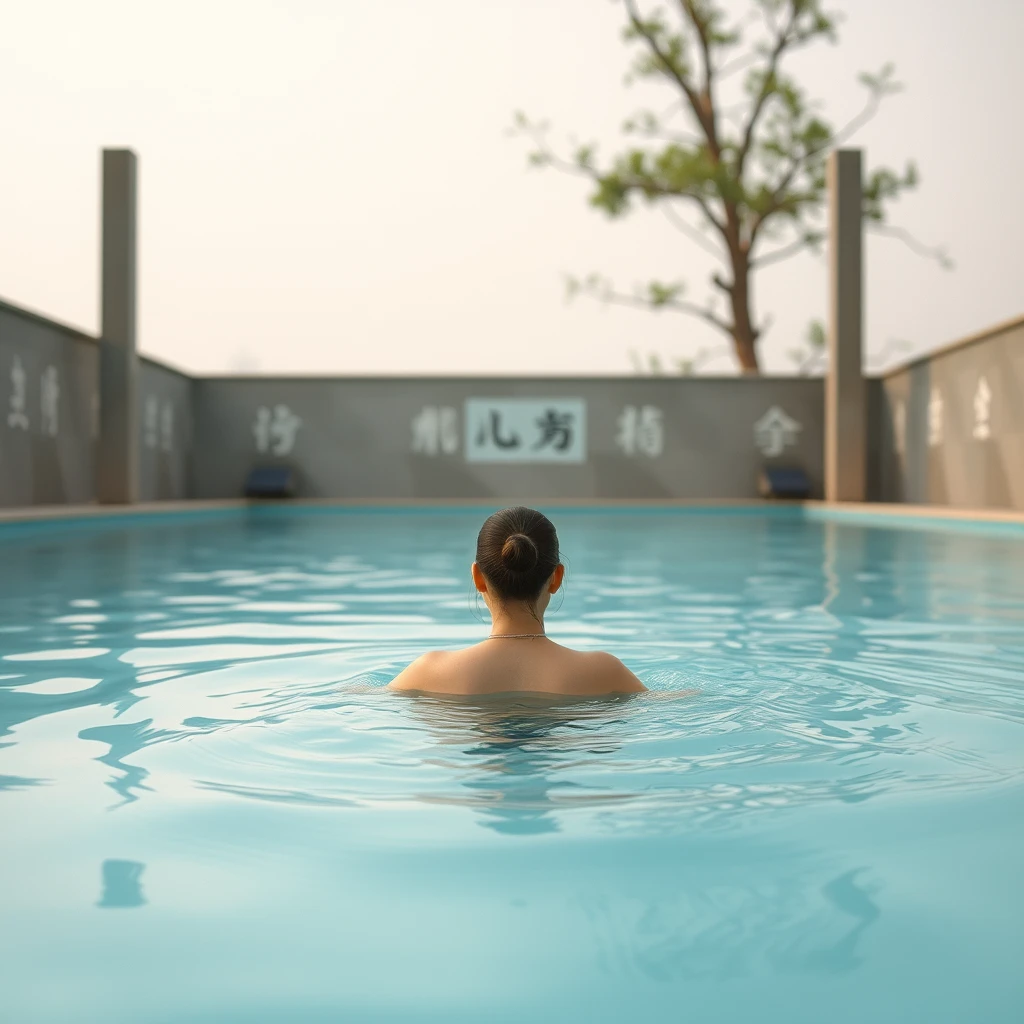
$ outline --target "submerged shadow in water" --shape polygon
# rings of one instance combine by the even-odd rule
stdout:
[[[422,796],[430,802],[454,802],[474,808],[482,817],[482,824],[504,834],[535,835],[559,831],[557,812],[569,805],[609,799],[608,794],[598,793],[575,781],[555,777],[586,758],[611,755],[622,746],[609,733],[609,726],[626,723],[621,706],[631,698],[571,700],[522,695],[481,698],[418,695],[409,697],[414,713],[441,749],[441,756],[432,759],[463,776],[461,783],[466,792],[462,797]],[[457,748],[452,757],[446,756],[445,747]]]
[[[127,860],[109,859],[102,863],[102,883],[103,889],[100,899],[96,905],[102,908],[126,908],[144,906],[147,902],[141,890],[141,876],[145,867],[144,863]]]
[[[659,983],[679,978],[728,981],[762,972],[835,975],[853,972],[865,961],[858,947],[866,931],[883,913],[875,898],[879,885],[859,878],[867,869],[848,870],[821,884],[824,865],[791,849],[755,844],[740,858],[727,842],[715,857],[699,842],[688,851],[682,847],[677,862],[678,871],[641,899],[611,899],[605,894],[588,893],[576,902],[585,915],[586,929],[597,946],[597,963],[604,974],[637,974]]]

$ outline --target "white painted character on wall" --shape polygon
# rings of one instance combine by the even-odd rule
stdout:
[[[786,448],[796,444],[798,435],[803,426],[790,416],[779,406],[773,406],[754,425],[754,433],[755,443],[764,456],[772,458],[782,455]]]
[[[168,401],[163,406],[160,419],[160,447],[162,451],[168,453],[173,450],[174,430],[174,407],[172,403]]]
[[[992,392],[985,376],[980,376],[973,400],[974,418],[973,437],[978,440],[986,440],[991,438],[991,427],[990,423]]]
[[[262,453],[270,452],[275,455],[288,455],[293,450],[302,421],[287,405],[280,404],[272,408],[263,405],[258,409],[253,429],[257,450]]]
[[[654,458],[660,456],[664,449],[663,410],[657,407],[648,405],[638,408],[631,405],[625,407],[618,418],[618,431],[616,442],[626,455],[633,456],[639,454]]]
[[[431,456],[456,453],[459,448],[459,438],[456,408],[444,406],[426,406],[411,420],[412,444],[412,451]]]
[[[52,365],[48,365],[41,376],[40,387],[41,429],[43,434],[53,437],[57,436],[59,429],[59,410],[60,388],[58,369]]]
[[[10,374],[11,386],[7,423],[10,428],[28,430],[29,423],[26,411],[27,399],[27,390],[26,386],[27,376],[19,357],[15,356],[12,365]]]
[[[145,402],[143,418],[144,422],[144,443],[146,447],[153,449],[157,448],[158,436],[159,403],[156,395],[148,395]]]
[[[927,409],[928,417],[928,446],[933,447],[941,444],[943,436],[943,420],[944,404],[942,395],[938,388],[932,388]]]

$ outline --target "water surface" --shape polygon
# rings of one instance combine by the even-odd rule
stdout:
[[[557,704],[458,701],[388,693],[384,685],[423,648],[464,646],[486,635],[483,609],[474,610],[468,571],[482,511],[323,512],[262,510],[244,514],[0,531],[0,1019],[20,1022],[315,1021],[1018,1021],[1024,1018],[1024,539],[807,522],[787,513],[553,512],[570,568],[564,602],[548,618],[555,640],[617,653],[654,692],[637,698]]]

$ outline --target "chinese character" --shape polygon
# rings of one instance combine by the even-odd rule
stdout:
[[[10,373],[12,388],[9,403],[8,426],[12,428],[27,430],[30,425],[25,411],[26,407],[26,373],[19,358],[15,355]]]
[[[618,446],[628,455],[642,454],[651,457],[656,457],[662,454],[664,445],[663,414],[661,408],[646,405],[639,409],[634,406],[626,406],[618,419],[619,432],[616,439]]]
[[[941,393],[937,388],[933,388],[930,394],[927,412],[928,416],[928,446],[933,447],[938,445],[942,442],[943,432],[943,399]]]
[[[755,443],[762,453],[769,458],[781,455],[786,447],[796,444],[798,434],[802,429],[802,425],[790,417],[780,406],[772,406],[754,426]]]
[[[146,399],[144,410],[144,442],[147,448],[156,448],[158,437],[158,419],[159,413],[157,396],[149,395]]]
[[[586,402],[577,398],[501,398],[470,398],[466,400],[463,423],[466,460],[470,462],[581,463],[586,461]]]
[[[521,446],[521,438],[513,432],[502,434],[501,423],[501,411],[492,410],[488,421],[481,423],[477,437],[478,446],[485,445],[489,437],[499,449],[514,449]]]
[[[161,428],[160,435],[160,446],[162,451],[170,453],[173,449],[174,425],[174,408],[172,403],[166,402],[163,407],[160,424]]]
[[[58,371],[55,366],[49,365],[42,374],[40,391],[41,397],[41,421],[43,434],[53,437],[58,434],[59,421],[58,417],[60,390]]]
[[[983,376],[979,379],[973,402],[975,420],[973,430],[973,438],[983,440],[991,438],[990,415],[990,410],[992,394],[986,378]]]
[[[253,427],[257,450],[261,452],[269,451],[276,455],[288,455],[294,447],[297,433],[303,423],[286,405],[279,404],[272,410],[264,405],[259,408]]]
[[[901,455],[905,453],[906,437],[906,407],[905,403],[902,399],[897,401],[893,413],[893,439],[894,449],[896,453]]]
[[[572,413],[559,413],[553,409],[549,409],[535,422],[541,431],[541,436],[533,449],[538,449],[550,445],[558,451],[564,451],[570,446],[572,439],[572,425],[573,417]],[[501,443],[496,436],[496,443]]]
[[[439,453],[452,454],[457,451],[459,444],[456,409],[449,407],[427,406],[412,420],[412,451],[434,456]]]

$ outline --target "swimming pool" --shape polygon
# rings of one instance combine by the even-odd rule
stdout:
[[[6,1022],[647,1021],[1020,1021],[1024,1010],[1024,537],[811,520],[797,511],[551,510],[570,568],[563,608],[548,617],[554,639],[617,653],[655,692],[625,701],[542,708],[456,702],[388,693],[383,685],[424,647],[470,644],[486,632],[473,611],[467,572],[483,510],[268,510],[0,529],[0,1018]],[[658,693],[692,687],[697,696],[667,698]]]

